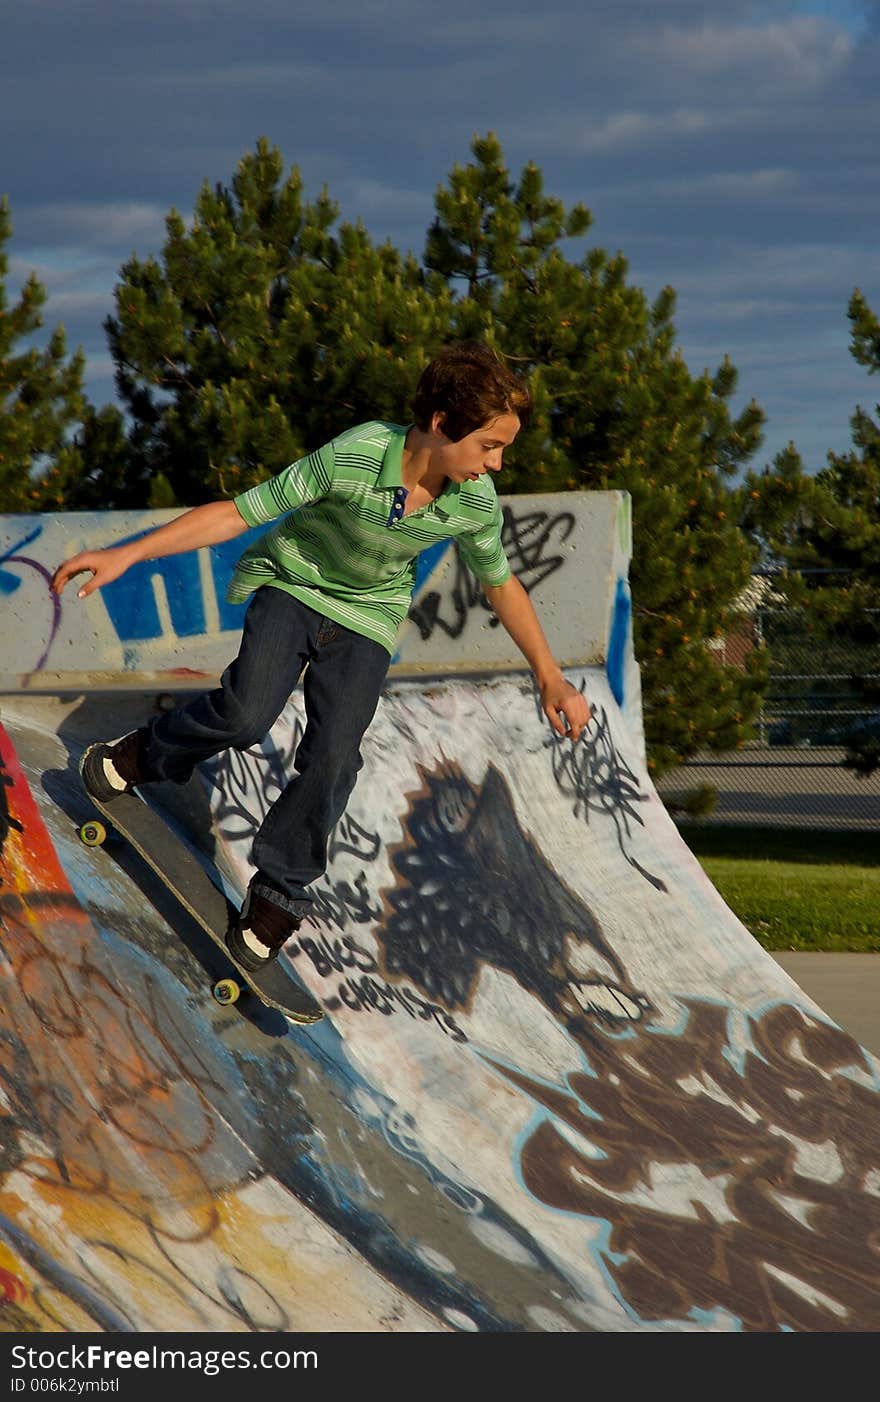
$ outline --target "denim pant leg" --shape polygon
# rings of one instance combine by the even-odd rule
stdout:
[[[360,741],[374,716],[390,659],[385,647],[328,619],[322,622],[303,683],[307,726],[295,757],[297,773],[269,810],[253,844],[253,861],[269,885],[265,893],[278,899],[279,891],[287,898],[279,902],[301,915],[312,900],[305,887],[325,872],[329,837],[344,811],[362,765]],[[261,883],[258,876],[253,883],[256,890]]]
[[[246,612],[239,654],[223,674],[219,687],[157,718],[151,725],[146,755],[151,778],[186,781],[198,763],[228,748],[245,749],[263,739],[282,711],[306,664],[320,616],[283,590],[263,586],[257,590]]]

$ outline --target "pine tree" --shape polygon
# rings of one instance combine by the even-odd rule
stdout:
[[[231,186],[202,187],[190,222],[172,210],[161,254],[125,263],[107,330],[130,426],[124,472],[111,451],[119,426],[89,418],[93,463],[79,493],[105,494],[105,505],[145,503],[190,505],[239,492],[352,424],[373,416],[408,422],[410,396],[426,359],[445,341],[482,336],[529,377],[536,401],[532,423],[517,439],[500,486],[504,492],[625,488],[633,497],[635,549],[632,575],[636,650],[642,667],[648,740],[656,774],[702,747],[729,748],[745,738],[764,681],[760,653],[753,653],[745,670],[721,666],[708,643],[730,627],[754,554],[731,508],[730,478],[758,447],[763,416],[754,402],[734,419],[729,410],[737,375],[729,361],[694,378],[675,344],[674,293],[668,288],[652,304],[629,282],[626,259],[595,248],[569,259],[562,245],[587,234],[592,216],[582,203],[569,210],[544,191],[540,170],[530,163],[513,182],[492,135],[472,143],[472,163],[455,167],[439,192],[422,266],[387,243],[376,247],[361,224],[342,223],[326,191],[309,203],[296,167],[285,177],[281,154],[264,140],[238,164]]]
[[[808,599],[830,628],[856,626],[863,612],[880,606],[880,427],[861,406],[857,406],[851,419],[854,449],[844,454],[829,452],[826,466],[810,477],[792,443],[762,474],[748,473],[740,493],[740,523],[759,549],[764,563],[790,572],[787,586],[790,598],[799,602]],[[850,300],[848,314],[852,329],[851,352],[872,373],[880,372],[880,322],[858,289]],[[797,579],[798,571],[815,577]]]
[[[880,428],[868,412],[858,405],[851,419],[853,449],[843,454],[829,452],[826,465],[813,476],[807,475],[793,445],[776,459],[773,471],[748,475],[742,489],[741,524],[760,548],[765,561],[780,571],[773,584],[797,611],[801,643],[818,655],[834,653],[838,659],[832,670],[850,669],[852,689],[868,706],[880,703],[880,692],[873,677],[880,669]],[[852,355],[872,373],[880,372],[880,322],[858,289],[849,302]],[[878,764],[876,739],[856,723],[850,735],[850,765],[863,775],[872,773]]]
[[[566,211],[561,201],[545,194],[540,170],[529,164],[514,183],[505,168],[500,144],[492,134],[472,144],[473,162],[455,169],[436,197],[436,217],[427,239],[425,261],[437,279],[457,293],[453,309],[453,335],[481,335],[494,342],[512,366],[528,372],[535,395],[535,415],[510,451],[503,482],[506,492],[623,488],[632,494],[634,518],[633,600],[636,653],[642,667],[646,729],[655,774],[705,746],[727,750],[744,740],[758,706],[765,675],[761,653],[753,652],[745,670],[719,664],[707,643],[735,624],[734,603],[747,582],[756,553],[739,528],[728,481],[759,445],[763,413],[753,402],[734,420],[727,405],[736,388],[736,371],[727,359],[715,372],[692,377],[675,343],[674,294],[668,287],[650,306],[641,290],[628,284],[626,258],[593,247],[579,259],[566,258],[560,244],[586,234],[592,217],[581,203]],[[589,562],[584,562],[583,588],[590,588]]]
[[[238,493],[353,424],[375,416],[407,420],[406,402],[427,353],[443,336],[446,311],[443,298],[429,295],[416,260],[403,257],[389,242],[376,248],[361,224],[336,226],[338,211],[325,190],[313,203],[304,200],[301,174],[294,168],[285,179],[281,154],[262,139],[238,165],[231,186],[202,187],[189,227],[177,211],[170,212],[162,256],[126,262],[116,294],[116,315],[106,322],[120,393],[132,423],[132,470],[154,505],[158,497],[187,505]]]
[[[68,358],[64,329],[59,326],[52,332],[44,349],[30,345],[19,349],[20,343],[34,336],[43,325],[41,310],[46,301],[46,291],[34,273],[27,279],[16,302],[10,307],[6,289],[8,270],[7,246],[13,232],[8,202],[0,198],[0,512],[28,512],[51,509],[62,503],[54,479],[45,471],[53,462],[65,473],[78,458],[71,436],[86,406],[82,388],[84,360],[81,350]]]
[[[845,576],[845,588],[835,591],[841,601],[831,619],[832,623],[872,642],[880,642],[880,425],[859,405],[850,419],[854,448],[845,454],[829,453],[827,466],[816,475],[822,509],[813,513],[809,544],[818,562]],[[860,291],[856,288],[847,309],[851,327],[851,353],[872,374],[880,373],[880,321]]]
[[[171,505],[173,502],[149,497],[149,488],[134,466],[136,458],[124,418],[116,406],[108,404],[99,410],[87,403],[83,414],[81,426],[75,434],[68,450],[61,459],[53,462],[43,479],[47,509],[90,510],[141,508],[148,499],[155,506]]]

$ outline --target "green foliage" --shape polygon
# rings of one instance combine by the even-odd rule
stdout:
[[[119,470],[119,420],[87,415],[79,444],[88,465],[79,484],[61,473],[69,505],[189,505],[237,493],[354,423],[376,416],[407,423],[410,397],[423,365],[445,341],[483,337],[531,381],[535,403],[533,421],[518,437],[501,483],[504,492],[624,489],[633,495],[635,553],[632,571],[635,643],[640,664],[651,762],[657,774],[704,746],[730,749],[748,736],[764,680],[762,657],[754,651],[744,669],[722,665],[708,643],[735,624],[734,604],[757,554],[738,525],[729,479],[759,446],[763,416],[756,403],[731,415],[737,373],[729,361],[693,377],[675,344],[675,293],[668,287],[651,303],[629,283],[626,258],[585,244],[592,215],[549,194],[534,163],[511,178],[495,135],[474,139],[470,163],[455,166],[437,195],[422,265],[389,244],[375,245],[361,224],[342,223],[326,191],[308,202],[298,170],[286,174],[280,153],[264,140],[238,164],[230,186],[202,187],[190,221],[171,211],[161,252],[124,264],[107,330],[128,425],[125,470]],[[587,560],[576,588],[593,588]]]
[[[870,307],[860,289],[855,289],[847,310],[852,332],[851,349],[854,358],[872,373],[880,372],[880,320]]]
[[[679,792],[664,793],[663,800],[664,807],[671,816],[695,819],[706,817],[712,814],[717,806],[719,795],[716,786],[704,784],[691,789]]]
[[[586,233],[592,218],[583,204],[566,211],[560,201],[545,194],[540,171],[528,164],[516,182],[507,173],[498,141],[492,136],[473,142],[473,163],[452,171],[448,185],[436,194],[436,217],[428,236],[424,260],[434,276],[458,293],[452,306],[452,337],[483,336],[530,378],[536,400],[534,417],[508,454],[502,487],[506,492],[623,488],[632,494],[635,551],[631,575],[636,653],[641,665],[646,727],[652,767],[657,775],[701,747],[732,748],[747,737],[765,679],[762,654],[753,652],[744,670],[719,664],[706,643],[735,624],[734,603],[746,583],[756,554],[739,528],[727,481],[759,446],[763,414],[754,402],[733,419],[727,404],[737,385],[731,362],[693,378],[675,346],[674,293],[668,288],[650,305],[641,290],[628,285],[626,259],[593,247],[578,259],[567,259],[559,244]]]
[[[50,481],[40,474],[51,460],[67,472],[77,460],[76,450],[71,445],[70,434],[85,406],[82,390],[84,359],[81,350],[68,358],[64,328],[58,327],[52,332],[45,347],[18,348],[21,341],[33,336],[42,326],[41,310],[46,300],[45,290],[34,274],[27,279],[16,302],[10,307],[6,291],[8,260],[6,248],[11,236],[11,219],[7,201],[0,198],[0,512],[25,512],[50,509],[61,502]]]
[[[375,247],[362,225],[343,224],[334,232],[338,212],[325,191],[313,202],[305,201],[300,173],[294,169],[285,177],[280,153],[263,140],[240,162],[230,188],[203,186],[189,227],[177,211],[170,213],[161,257],[127,261],[116,294],[116,315],[106,323],[121,397],[129,412],[137,439],[138,478],[145,484],[162,476],[174,501],[187,505],[240,492],[339,432],[341,427],[374,417],[406,420],[406,403],[419,369],[445,331],[445,298],[428,292],[419,266],[387,244]]]
[[[748,474],[739,495],[740,523],[760,551],[764,561],[784,571],[779,582],[793,602],[807,605],[828,633],[865,628],[866,610],[880,606],[880,428],[867,412],[858,406],[851,420],[854,449],[844,454],[829,453],[826,466],[813,476],[807,475],[793,444],[775,459],[772,470]],[[849,303],[853,356],[873,373],[880,371],[880,323],[857,290]]]
[[[740,496],[740,522],[768,562],[781,570],[772,583],[775,591],[786,596],[798,621],[799,646],[813,647],[816,655],[850,658],[848,683],[855,701],[866,708],[876,707],[879,695],[871,678],[880,655],[880,428],[867,412],[858,406],[851,419],[854,448],[845,454],[829,453],[825,468],[808,477],[793,445],[775,460],[773,471],[747,477]],[[880,323],[861,293],[856,289],[847,309],[852,330],[851,352],[873,374],[880,370]],[[880,765],[880,741],[861,721],[845,738],[848,753],[841,763],[862,778],[870,778]],[[839,662],[827,669],[840,672]]]

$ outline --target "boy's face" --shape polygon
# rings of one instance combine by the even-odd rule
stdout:
[[[498,416],[456,442],[447,439],[443,433],[443,415],[434,415],[432,428],[440,443],[435,453],[437,461],[441,463],[446,476],[455,483],[475,480],[486,472],[496,473],[501,470],[503,450],[513,442],[520,427],[518,415],[507,413]]]

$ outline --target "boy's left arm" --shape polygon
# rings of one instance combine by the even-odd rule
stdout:
[[[553,729],[561,736],[568,734],[573,742],[579,739],[591,716],[591,708],[585,697],[566,680],[552,654],[528,594],[516,576],[512,576],[504,583],[497,586],[482,585],[483,590],[492,609],[530,665],[538,684],[543,709]]]

